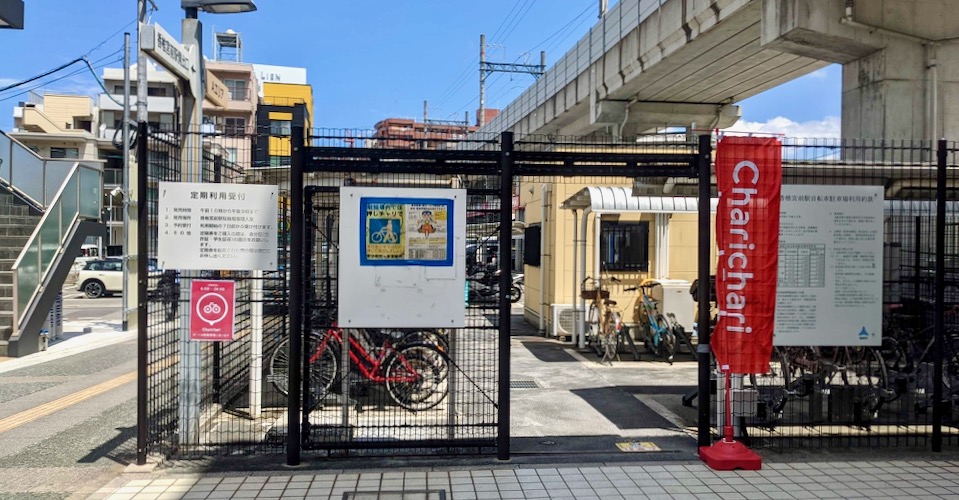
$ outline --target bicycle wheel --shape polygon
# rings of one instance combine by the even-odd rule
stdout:
[[[613,313],[610,318],[609,323],[603,336],[603,362],[612,362],[614,358],[618,357],[619,339],[619,331],[617,327],[620,323],[620,319],[618,313]]]
[[[666,328],[662,335],[661,344],[662,342],[661,348],[668,362],[672,364],[676,353],[678,340],[672,328]]]
[[[328,344],[320,355],[314,354],[310,364],[310,401],[304,406],[312,411],[326,395],[338,376],[338,350],[335,346]],[[267,377],[279,393],[287,397],[289,393],[288,382],[290,361],[289,352],[289,338],[280,342],[273,351],[270,357],[269,369]],[[304,348],[311,352],[316,349],[316,345],[323,340],[323,336],[311,335],[308,343]]]
[[[847,347],[845,349],[848,360],[843,379],[849,386],[856,387],[863,405],[863,410],[874,417],[876,413],[885,402],[889,401],[892,393],[887,384],[887,376],[885,364],[879,352],[871,347]]]
[[[785,352],[782,348],[774,347],[772,351],[769,366],[769,372],[765,374],[749,374],[750,385],[757,391],[760,402],[764,403],[759,416],[769,421],[780,418],[790,395],[787,389],[790,385],[790,371],[787,365]]]
[[[814,388],[820,384],[822,376],[822,366],[819,354],[814,347],[801,346],[783,348],[783,353],[786,363],[784,367],[788,369],[787,390],[798,397],[804,397],[812,393]]]
[[[589,342],[595,351],[596,350],[598,355],[602,355],[602,353],[599,349],[600,325],[600,316],[598,307],[594,304],[592,304],[589,309],[586,322],[586,332],[589,336]]]
[[[895,400],[915,386],[915,369],[905,347],[895,338],[887,337],[882,340],[880,353],[885,366],[889,391],[888,398],[890,402]]]
[[[375,232],[370,234],[370,238],[373,243],[382,243],[384,238],[384,234],[380,232]]]
[[[400,406],[411,411],[423,411],[438,405],[448,394],[450,369],[448,358],[433,346],[425,344],[402,347],[388,362],[386,372],[386,388],[392,399]]]

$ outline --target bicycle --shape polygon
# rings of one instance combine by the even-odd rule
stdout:
[[[608,289],[603,288],[604,279],[594,280],[588,276],[581,284],[581,298],[592,300],[587,317],[587,327],[590,335],[591,343],[599,356],[603,356],[601,362],[611,364],[614,358],[618,360],[619,338],[622,328],[621,314],[616,308],[617,302],[609,299],[610,293]],[[611,277],[604,281],[619,282],[619,278]]]
[[[649,290],[660,284],[656,281],[651,279],[645,279],[637,286],[624,289],[626,291],[640,291],[641,300],[638,304],[641,310],[640,319],[641,326],[640,330],[647,350],[657,357],[666,359],[672,365],[677,349],[677,328],[681,328],[673,315],[670,321],[659,312],[656,302],[649,296]]]
[[[404,331],[400,330],[349,329],[348,353],[351,365],[357,369],[358,374],[369,382],[384,385],[391,399],[400,406],[411,411],[423,411],[433,408],[445,399],[449,389],[450,361],[448,357],[448,343],[442,332],[427,330]],[[312,329],[303,348],[309,353],[309,393],[304,405],[307,411],[312,411],[318,407],[341,376],[339,369],[343,344],[344,331],[333,322],[323,333]],[[289,338],[280,342],[270,356],[268,378],[281,395],[288,396],[289,350]]]

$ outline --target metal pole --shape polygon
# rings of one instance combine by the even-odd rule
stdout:
[[[698,328],[699,336],[697,349],[698,369],[698,446],[707,446],[711,445],[710,416],[711,397],[710,392],[710,375],[711,361],[710,338],[711,332],[709,298],[710,294],[710,233],[711,213],[710,209],[711,187],[710,175],[711,159],[711,136],[707,134],[699,137],[698,151],[699,191],[698,202],[699,206],[698,249]]]
[[[499,283],[499,365],[497,455],[498,460],[508,460],[510,456],[510,317],[511,304],[509,300],[509,291],[511,283],[511,270],[510,247],[512,232],[512,195],[513,173],[513,132],[503,132],[501,136],[501,173],[499,259],[500,272]]]
[[[935,249],[936,253],[935,272],[936,286],[934,356],[932,452],[942,452],[943,386],[943,379],[944,318],[945,308],[944,301],[945,269],[946,185],[947,181],[946,168],[946,140],[939,140],[937,155],[938,164],[937,175],[937,186],[936,240]]]
[[[148,373],[148,332],[147,315],[148,309],[147,292],[148,225],[149,215],[146,202],[147,192],[147,165],[148,161],[147,138],[147,123],[142,121],[138,123],[137,162],[138,169],[137,182],[137,220],[143,222],[138,224],[136,237],[138,253],[136,262],[137,292],[138,303],[137,310],[137,450],[136,464],[143,466],[146,462],[147,445],[149,438],[147,405],[148,391],[147,381]]]
[[[479,107],[477,121],[478,127],[482,127],[485,123],[485,71],[484,67],[485,61],[485,34],[480,34],[480,77],[479,100]]]
[[[122,330],[127,332],[129,323],[129,272],[129,246],[126,242],[130,239],[128,235],[129,229],[129,205],[130,145],[130,96],[131,92],[130,83],[130,33],[126,32],[124,36],[124,89],[122,134],[123,174],[122,184],[123,238],[124,246],[122,262],[122,283],[123,291],[121,299],[121,314]],[[111,207],[111,220],[112,218],[112,205]],[[112,192],[111,194],[111,206],[112,204]]]
[[[290,344],[288,391],[288,414],[287,465],[294,466],[300,464],[300,410],[301,380],[300,365],[297,361],[302,358],[301,339],[302,333],[304,280],[303,269],[304,199],[304,126],[293,126],[291,132],[291,143],[292,149],[290,189],[291,204],[290,255],[290,331],[289,346]]]
[[[921,296],[921,262],[922,222],[922,216],[916,216],[915,221],[914,236],[915,240],[914,245],[914,267],[913,271],[914,275],[914,298],[917,304]],[[921,314],[921,318],[926,315]],[[925,324],[920,326],[924,328]]]

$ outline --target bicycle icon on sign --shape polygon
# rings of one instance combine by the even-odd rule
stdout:
[[[390,219],[377,231],[370,233],[370,240],[376,244],[392,244],[397,243],[398,237],[393,228],[393,219]]]
[[[211,292],[204,295],[197,301],[196,308],[196,313],[200,320],[212,326],[225,318],[228,312],[229,307],[227,305],[226,299],[222,294]]]

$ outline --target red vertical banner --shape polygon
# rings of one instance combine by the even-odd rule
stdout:
[[[717,294],[718,321],[711,340],[711,347],[721,368],[732,373],[768,373],[772,348],[778,265],[780,202],[782,179],[781,143],[775,138],[726,136],[717,145],[716,174],[719,197],[716,218],[716,236],[718,249]]]

